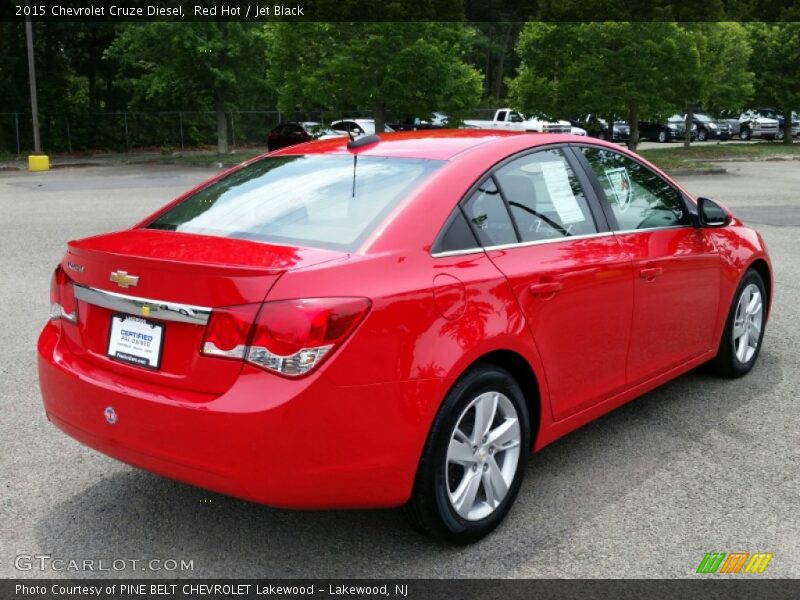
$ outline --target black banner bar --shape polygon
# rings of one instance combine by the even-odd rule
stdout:
[[[0,5],[0,21],[21,22],[28,16],[34,21],[86,22],[185,21],[316,21],[343,22],[366,21],[444,21],[505,22],[546,21],[557,22],[656,21],[709,22],[716,21],[800,21],[800,6],[795,0],[699,2],[695,0],[639,0],[624,2],[610,2],[606,0],[500,0],[492,2],[468,0],[109,0],[1,0]]]
[[[328,600],[361,599],[425,600],[431,599],[466,600],[557,600],[577,598],[584,600],[619,600],[626,599],[649,600],[740,600],[761,599],[780,600],[797,598],[798,581],[791,580],[723,578],[715,575],[679,580],[504,580],[467,579],[455,580],[280,580],[161,580],[123,579],[1,580],[0,597],[4,600],[232,600],[306,599],[311,598]]]

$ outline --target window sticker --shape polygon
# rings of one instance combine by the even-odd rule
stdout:
[[[562,161],[556,162],[541,162],[541,170],[551,201],[561,220],[564,225],[585,221],[585,217],[575,197],[570,181],[566,166]]]
[[[608,181],[612,191],[620,213],[624,213],[631,204],[632,196],[631,183],[628,171],[625,167],[616,168],[605,170],[605,176]]]

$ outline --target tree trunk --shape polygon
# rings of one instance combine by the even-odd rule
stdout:
[[[382,104],[376,104],[373,108],[373,118],[375,122],[375,133],[383,133],[385,130],[385,106]]]
[[[224,97],[224,92],[218,89],[215,93],[215,106],[217,125],[217,142],[218,154],[228,154],[228,142],[227,119],[225,112]]]
[[[793,145],[792,132],[792,108],[788,108],[783,110],[784,120],[783,144],[788,145]]]
[[[694,114],[693,106],[691,104],[687,110],[685,122],[684,143],[684,148],[689,148],[691,145],[691,137]]]
[[[501,52],[498,58],[497,71],[495,74],[494,97],[498,101],[501,97],[502,88],[504,81],[504,75],[506,55],[508,54],[512,33],[513,23],[508,23],[506,29]]]
[[[637,145],[638,145],[639,131],[638,123],[639,119],[638,107],[635,102],[629,103],[628,118],[630,129],[630,133],[627,146],[629,150],[636,151]]]

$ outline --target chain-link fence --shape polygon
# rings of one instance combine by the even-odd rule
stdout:
[[[135,149],[157,149],[168,151],[217,145],[217,117],[215,112],[179,111],[153,112],[126,112],[78,112],[65,115],[40,117],[40,128],[43,151],[51,153],[98,151],[124,152]],[[363,111],[317,111],[286,114],[276,110],[229,111],[226,114],[229,144],[232,148],[248,146],[264,146],[269,131],[279,123],[290,120],[311,121],[326,123],[342,118],[353,118],[364,115]],[[0,112],[0,154],[21,155],[33,150],[32,122],[30,113],[18,112]]]

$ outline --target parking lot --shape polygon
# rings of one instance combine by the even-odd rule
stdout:
[[[192,560],[194,569],[180,574],[198,577],[580,577],[692,577],[705,552],[773,552],[765,577],[800,577],[800,477],[796,474],[800,458],[800,360],[796,351],[800,319],[800,251],[800,169],[797,162],[725,163],[729,174],[680,178],[690,191],[722,201],[764,234],[774,262],[776,296],[759,363],[748,378],[722,381],[701,371],[689,373],[549,446],[530,461],[520,495],[507,520],[485,541],[465,549],[443,546],[409,529],[399,510],[314,512],[277,510],[217,495],[138,471],[77,444],[46,421],[39,398],[35,360],[36,337],[47,316],[50,275],[69,239],[129,226],[178,193],[216,172],[205,168],[154,166],[67,168],[42,173],[0,172],[0,217],[3,233],[0,260],[0,369],[2,376],[0,535],[0,577],[48,577],[134,574],[128,569],[106,573],[17,570],[16,556],[44,554],[67,560]],[[163,570],[134,573],[148,578],[176,575]]]

